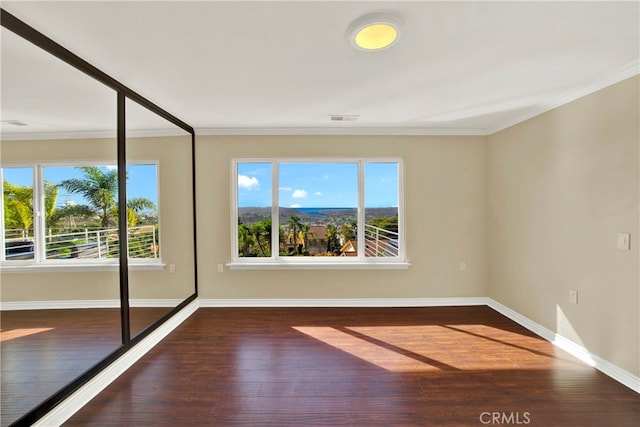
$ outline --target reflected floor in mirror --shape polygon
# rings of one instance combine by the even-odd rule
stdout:
[[[477,307],[383,308],[201,308],[66,423],[70,426],[102,425],[171,426],[233,425],[264,426],[477,426],[491,423],[551,426],[640,426],[640,396],[636,393],[489,308]]]
[[[14,311],[4,311],[0,313],[1,330],[0,334],[1,368],[1,426],[9,425],[96,364],[121,346],[121,331],[120,308],[100,308],[93,309],[18,310]],[[132,330],[141,331],[167,312],[170,308],[146,308],[132,308]]]

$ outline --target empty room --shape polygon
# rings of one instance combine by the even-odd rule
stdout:
[[[1,20],[1,107],[0,172],[3,184],[0,270],[0,426],[232,426],[472,426],[495,425],[582,426],[640,426],[640,1],[228,1],[3,1]]]

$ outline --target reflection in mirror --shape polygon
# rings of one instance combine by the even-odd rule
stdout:
[[[118,264],[112,248],[117,247],[117,235],[114,231],[111,177],[116,171],[116,93],[110,89],[2,27],[1,41],[2,111],[1,165],[3,188],[0,241],[1,283],[1,426],[10,425],[122,346],[120,314]],[[97,197],[89,191],[89,184],[103,179],[102,197]]]
[[[129,266],[129,294],[131,337],[135,336],[166,314],[195,292],[193,222],[191,135],[128,98],[126,103],[127,169],[127,182]]]

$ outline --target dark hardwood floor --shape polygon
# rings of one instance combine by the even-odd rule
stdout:
[[[204,426],[208,425],[291,426],[472,426],[506,424],[549,426],[640,426],[640,396],[487,307],[429,308],[202,308],[68,421],[67,426]]]
[[[6,427],[121,346],[120,310],[115,308],[94,309],[19,310],[0,312],[0,366],[0,425]],[[171,308],[137,307],[131,309],[131,332],[139,332],[166,313]]]

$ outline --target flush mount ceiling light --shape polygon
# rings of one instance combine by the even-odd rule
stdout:
[[[353,22],[349,28],[348,36],[351,44],[358,49],[370,52],[383,50],[393,45],[397,40],[400,34],[400,21],[396,16],[386,13],[376,13],[368,15],[362,17]]]

